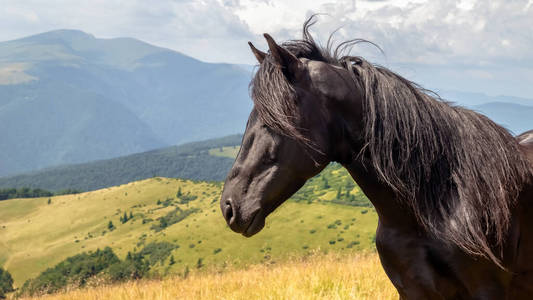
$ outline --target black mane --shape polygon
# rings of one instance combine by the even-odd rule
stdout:
[[[318,45],[309,33],[309,27],[314,24],[312,17],[304,24],[303,39],[285,42],[282,46],[299,58],[321,61],[351,70],[354,77],[364,89],[365,141],[364,155],[353,154],[359,158],[368,157],[366,165],[374,168],[380,179],[395,191],[399,200],[405,202],[412,210],[422,227],[437,238],[451,242],[469,253],[487,257],[498,264],[504,240],[508,231],[512,206],[523,185],[533,175],[530,166],[519,150],[518,144],[509,132],[482,115],[467,109],[449,104],[431,95],[424,89],[386,68],[373,65],[360,57],[341,56],[342,51],[362,40],[354,40],[343,43],[333,51],[329,42],[325,48]],[[296,93],[269,54],[259,68],[251,84],[251,93],[260,121],[280,133],[310,145],[305,129],[295,124],[299,112],[296,103]]]

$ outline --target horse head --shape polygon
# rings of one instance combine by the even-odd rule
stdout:
[[[342,68],[320,61],[299,57],[290,51],[290,45],[279,46],[269,35],[265,34],[269,49],[269,53],[262,52],[249,43],[252,51],[260,65],[251,85],[254,107],[249,117],[241,148],[225,182],[220,204],[223,215],[231,229],[246,236],[251,236],[259,232],[265,225],[265,218],[305,184],[308,179],[318,174],[330,161],[335,160],[340,154],[339,149],[343,149],[343,139],[335,136],[336,132],[341,135],[345,125],[337,114],[333,115],[332,110],[352,110],[355,105],[346,102],[353,102],[355,85],[349,72]],[[352,116],[358,112],[350,112]]]

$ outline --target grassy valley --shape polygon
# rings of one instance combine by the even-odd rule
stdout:
[[[156,264],[150,272],[154,275],[183,274],[189,270],[233,266],[237,267],[257,263],[274,263],[317,252],[334,252],[348,253],[373,249],[374,235],[377,219],[375,212],[357,186],[353,184],[346,171],[335,163],[307,183],[301,190],[267,219],[267,226],[260,234],[248,239],[234,233],[226,225],[219,210],[218,201],[222,186],[221,182],[203,182],[157,177],[81,194],[0,201],[0,264],[13,275],[15,286],[20,286],[28,279],[36,277],[39,273],[70,256],[108,246],[123,260],[129,251],[138,251],[152,242],[167,242],[175,246],[170,255],[176,260],[171,265],[169,257]],[[128,216],[127,222],[120,222],[124,215]],[[110,230],[110,221],[114,228]]]

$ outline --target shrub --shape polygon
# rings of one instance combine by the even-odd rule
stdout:
[[[204,266],[203,262],[203,258],[199,258],[197,261],[196,266],[197,269],[199,269],[203,267]]]
[[[20,293],[25,294],[33,295],[37,293],[52,293],[60,290],[68,285],[72,285],[83,286],[89,278],[100,273],[111,265],[121,262],[111,248],[107,247],[103,250],[98,249],[96,252],[86,252],[70,257],[56,265],[55,267],[47,269],[34,279],[27,280],[21,288]]]
[[[159,224],[155,224],[151,226],[151,229],[157,232],[161,231],[167,227],[172,225],[181,221],[191,214],[199,211],[199,209],[198,208],[194,208],[183,210],[178,207],[176,207],[176,209],[170,212],[166,215],[158,219],[160,220]]]
[[[135,253],[131,254],[129,251],[127,258],[123,261],[120,261],[110,266],[107,272],[109,276],[112,281],[121,281],[131,279],[140,279],[146,275],[150,268],[148,261],[145,260],[143,255],[139,253]]]
[[[168,242],[151,242],[144,247],[139,253],[140,255],[144,257],[148,256],[147,260],[150,265],[155,265],[158,261],[162,263],[169,257],[171,253],[174,249],[179,248],[179,246]]]
[[[2,268],[0,268],[0,299],[4,299],[6,293],[12,292],[14,291],[13,284],[13,280],[11,274],[7,271]]]
[[[353,241],[349,243],[346,247],[347,248],[352,248],[354,246],[359,244],[361,242],[357,241]]]
[[[198,196],[188,194],[187,195],[183,195],[178,198],[180,204],[186,204],[198,198],[196,197]]]

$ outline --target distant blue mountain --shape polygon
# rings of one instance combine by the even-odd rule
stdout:
[[[516,104],[528,106],[533,106],[533,99],[502,95],[496,96],[489,96],[485,94],[481,93],[468,92],[460,91],[450,91],[439,91],[439,95],[444,99],[457,103],[464,106],[471,107],[484,104],[493,102],[506,103]]]
[[[12,175],[56,165],[78,163],[116,157],[182,143],[243,132],[252,103],[249,98],[248,86],[254,66],[205,63],[171,50],[154,46],[132,38],[100,39],[84,32],[73,30],[56,30],[16,40],[0,43],[0,176]],[[483,94],[446,91],[440,93],[443,98],[482,112],[516,133],[533,127],[531,110],[533,100],[506,96],[492,97]]]
[[[482,93],[477,93],[454,91],[443,91],[438,93],[444,99],[477,111],[484,114],[499,124],[503,126],[516,135],[528,130],[533,129],[533,99],[523,98],[503,95],[497,96],[489,96]]]
[[[517,135],[528,130],[533,129],[533,106],[529,106],[510,103],[495,102],[474,106],[473,109],[484,114],[496,122],[509,130],[514,134]]]
[[[80,31],[72,30],[57,30],[20,39],[0,43],[0,176],[28,171],[59,164],[83,162],[114,157],[186,142],[243,132],[247,117],[252,105],[248,95],[248,84],[252,73],[241,66],[234,65],[205,63],[171,50],[154,46],[132,38],[100,39]]]

